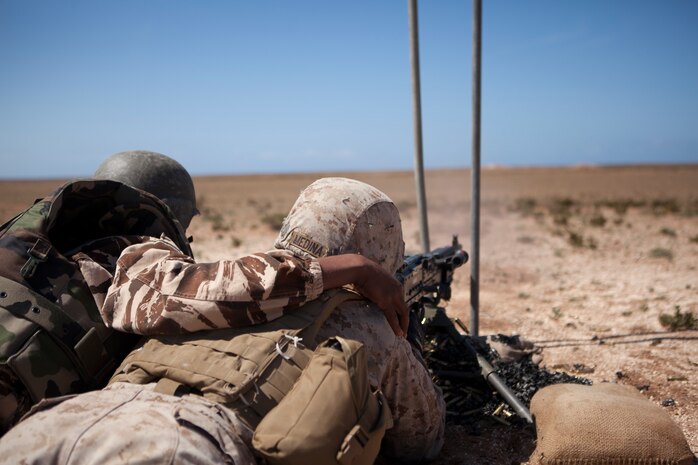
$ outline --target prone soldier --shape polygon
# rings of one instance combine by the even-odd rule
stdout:
[[[331,314],[318,333],[317,342],[337,334],[363,343],[367,352],[368,372],[371,383],[381,389],[391,410],[394,426],[385,433],[381,451],[384,456],[402,463],[416,463],[435,458],[443,445],[445,422],[445,405],[441,392],[432,381],[422,357],[404,337],[397,337],[376,305],[366,300],[349,300],[339,305]],[[378,263],[387,272],[394,275],[404,262],[404,244],[399,213],[393,202],[381,191],[359,181],[343,178],[324,178],[314,182],[301,193],[284,222],[275,244],[277,248],[289,250],[299,257],[314,258],[343,253],[358,253]]]

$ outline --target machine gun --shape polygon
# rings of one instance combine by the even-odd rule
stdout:
[[[433,374],[477,382],[483,379],[498,392],[520,417],[529,423],[533,421],[528,409],[505,383],[486,359],[473,348],[468,336],[463,335],[456,329],[454,321],[447,316],[443,308],[438,306],[439,301],[451,299],[451,287],[455,269],[466,263],[468,256],[455,235],[451,245],[435,249],[430,252],[408,256],[396,274],[396,278],[403,283],[405,301],[410,311],[408,340],[423,354],[427,329],[437,329],[447,335],[462,351],[463,357],[476,360],[479,373],[466,372],[455,370],[450,367]],[[456,318],[455,322],[465,329],[464,325]]]

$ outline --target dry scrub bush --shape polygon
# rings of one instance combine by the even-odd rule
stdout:
[[[661,325],[668,328],[672,331],[691,330],[698,329],[698,319],[696,319],[692,312],[681,312],[680,306],[676,305],[674,315],[660,314],[659,319]]]
[[[284,213],[280,213],[276,212],[277,213],[270,213],[265,215],[261,218],[261,222],[274,230],[280,230],[286,215]]]
[[[662,258],[670,260],[674,259],[673,258],[673,253],[671,250],[664,248],[660,247],[656,247],[650,251],[650,257],[655,258]]]

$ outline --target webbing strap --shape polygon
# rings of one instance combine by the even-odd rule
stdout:
[[[164,394],[173,396],[178,395],[181,393],[188,393],[189,391],[188,387],[176,381],[166,378],[161,378],[156,384],[154,391]]]
[[[362,463],[362,456],[376,456],[385,431],[393,427],[392,415],[387,405],[387,401],[381,391],[377,391],[374,395],[376,396],[376,403],[370,397],[366,408],[356,424],[345,437],[339,450],[336,456],[337,461],[342,465],[353,465],[357,463]]]
[[[320,328],[337,306],[346,301],[361,299],[360,295],[345,289],[335,289],[327,292],[317,300],[309,303],[294,311],[293,315],[306,321],[306,325],[288,332],[286,340],[282,342],[286,355],[282,355],[276,352],[270,354],[260,368],[258,385],[254,385],[257,391],[250,401],[245,397],[250,390],[242,389],[240,397],[229,405],[247,425],[254,429],[264,416],[288,391],[284,392],[279,398],[273,399],[265,394],[274,391],[280,391],[280,378],[298,370],[295,374],[296,378],[309,362],[312,352],[304,347],[297,348],[290,342],[300,334],[303,341],[307,341],[307,345],[312,345]],[[285,359],[277,369],[269,370],[270,364],[278,358]]]
[[[336,307],[344,302],[351,300],[357,300],[362,299],[361,295],[343,288],[335,290],[328,291],[326,300],[320,307],[320,312],[316,315],[310,315],[311,319],[307,327],[301,330],[304,339],[308,341],[314,340],[321,327]],[[304,310],[304,306],[295,311],[301,314]]]
[[[242,389],[239,396],[226,406],[236,411],[237,415],[253,430],[261,420],[291,389],[303,370],[308,364],[312,355],[312,351],[304,346],[295,347],[291,344],[285,344],[285,349],[289,358],[273,355],[268,358],[264,367],[259,370],[258,383],[252,385],[246,389]],[[275,360],[278,362],[275,367],[268,366]]]
[[[34,273],[39,264],[46,261],[53,247],[50,242],[40,237],[39,237],[34,244],[28,251],[29,257],[27,261],[20,270],[21,275],[26,278],[31,277]]]
[[[60,307],[26,286],[1,276],[0,277],[0,305],[18,317],[31,321],[58,338],[69,347],[74,347],[87,332],[75,321],[62,311]]]
[[[0,307],[21,318],[31,321],[46,331],[59,345],[63,346],[68,354],[75,353],[90,377],[94,376],[102,367],[100,355],[102,354],[102,344],[94,327],[87,331],[78,323],[69,316],[57,305],[24,285],[0,276]]]

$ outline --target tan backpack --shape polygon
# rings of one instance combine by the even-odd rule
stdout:
[[[361,298],[357,294],[344,290],[333,290],[324,293],[317,299],[271,322],[247,328],[225,329],[175,336],[160,336],[146,339],[128,355],[110,382],[128,382],[138,384],[157,382],[156,390],[167,394],[196,393],[232,409],[253,431],[264,417],[291,392],[301,408],[321,406],[320,411],[330,412],[330,407],[339,408],[339,412],[325,417],[334,427],[325,431],[319,429],[319,436],[307,440],[308,447],[336,460],[342,457],[342,464],[370,464],[375,458],[385,430],[392,425],[392,418],[382,394],[371,392],[367,376],[366,360],[360,343],[338,338],[340,351],[325,343],[314,352],[313,342],[321,325],[338,305],[348,300]],[[257,443],[273,457],[279,455],[275,463],[297,463],[287,457],[295,454],[277,453],[275,447],[267,447],[269,430],[265,428]],[[293,421],[288,427],[297,434],[304,429],[306,417],[301,423],[279,413],[277,419]],[[331,366],[327,380],[316,375],[328,362]],[[333,388],[340,385],[352,395],[339,397]],[[334,452],[330,453],[327,444],[337,444]],[[316,392],[310,396],[300,395],[299,392]],[[293,405],[286,402],[283,412]],[[326,461],[305,463],[334,463]]]
[[[311,360],[292,389],[277,406],[268,413],[256,428],[253,439],[253,446],[272,465],[338,464],[345,465],[357,465],[372,464],[379,452],[381,442],[386,430],[392,427],[392,417],[385,398],[380,391],[372,392],[369,385],[366,358],[363,345],[357,341],[336,337],[323,342],[315,351]]]

